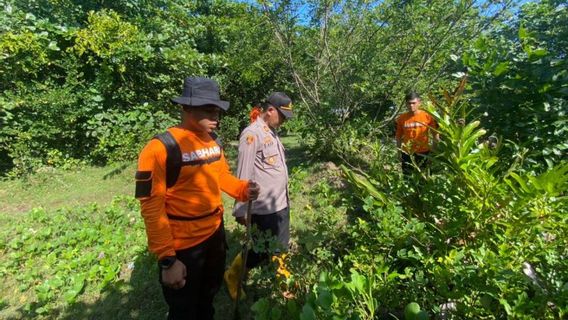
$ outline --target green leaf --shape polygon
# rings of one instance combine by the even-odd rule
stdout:
[[[493,76],[499,76],[508,70],[509,65],[508,62],[500,62],[496,67],[493,73],[495,75]]]
[[[292,318],[297,318],[299,314],[299,308],[297,302],[293,300],[288,300],[286,304],[287,312]]]
[[[262,298],[257,301],[251,306],[251,310],[256,313],[254,314],[261,315],[266,314],[270,308],[270,306],[267,298]]]
[[[531,50],[529,55],[529,59],[534,60],[536,60],[544,57],[548,55],[548,51],[546,49],[542,48],[538,48],[534,50]]]
[[[509,175],[514,179],[515,179],[524,192],[529,193],[530,193],[530,190],[527,185],[523,178],[522,178],[517,174],[513,172],[509,173]]]
[[[519,39],[523,40],[527,38],[528,34],[528,32],[524,25],[520,25],[518,33]]]
[[[387,197],[372,184],[367,177],[363,177],[356,174],[352,171],[343,165],[340,166],[340,167],[350,182],[361,190],[364,194],[372,196],[374,199],[378,200],[382,204],[388,203]]]
[[[278,320],[281,319],[282,315],[282,313],[281,309],[277,307],[273,307],[270,312],[270,319],[274,320]]]
[[[351,282],[352,288],[356,289],[356,291],[360,293],[365,291],[365,289],[367,281],[366,277],[362,275],[355,271],[351,273]]]
[[[45,307],[42,307],[35,309],[35,312],[39,314],[43,314],[48,312],[48,309]]]
[[[54,41],[51,41],[48,46],[48,49],[55,51],[59,51],[61,49],[56,45],[58,44]]]
[[[328,310],[330,309],[333,302],[333,297],[331,293],[327,290],[322,290],[319,294],[318,299],[318,303],[323,309]]]
[[[311,305],[307,304],[303,306],[301,315],[300,316],[300,320],[314,320],[316,319],[316,315],[314,310]]]

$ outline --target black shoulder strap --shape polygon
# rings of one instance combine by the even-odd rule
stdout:
[[[216,132],[211,132],[210,134],[211,138],[215,141],[220,148],[223,149],[223,144],[221,139],[218,134],[214,133]]]
[[[181,166],[182,158],[181,150],[177,142],[170,132],[166,130],[166,132],[158,134],[154,138],[162,142],[166,148],[167,153],[166,164],[166,187],[170,188],[175,185],[181,170]]]
[[[181,150],[177,142],[173,136],[169,131],[155,135],[154,139],[157,139],[163,143],[166,148],[167,153],[166,162],[166,187],[170,188],[175,185],[179,176],[181,170],[182,162],[182,157]],[[223,148],[222,142],[219,136],[215,133],[211,131],[210,135],[213,140],[217,143],[222,150]]]

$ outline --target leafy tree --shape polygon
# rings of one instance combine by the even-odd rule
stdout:
[[[267,18],[271,20],[275,35],[281,46],[282,54],[286,59],[302,102],[303,115],[310,124],[304,133],[316,151],[329,154],[329,146],[333,147],[333,154],[342,156],[350,153],[342,147],[351,143],[353,139],[374,140],[380,133],[385,134],[403,104],[398,102],[408,89],[424,91],[447,82],[453,73],[450,55],[459,54],[492,20],[497,18],[511,3],[507,1],[496,3],[488,9],[472,1],[366,1],[310,1],[306,2],[270,1],[263,3]],[[342,135],[349,127],[358,132],[357,137]]]
[[[568,41],[568,8],[560,1],[543,1],[539,3],[528,3],[523,6],[517,19],[480,38],[469,52],[464,55],[463,63],[469,68],[472,82],[473,103],[479,106],[479,115],[488,129],[506,139],[514,141],[529,152],[529,160],[541,162],[545,159],[551,167],[553,162],[563,157],[568,149],[567,130],[568,67],[566,58]],[[522,150],[509,150],[522,155]]]
[[[66,161],[86,160],[96,164],[135,158],[142,144],[159,131],[172,124],[179,116],[177,108],[172,107],[168,99],[179,94],[183,78],[192,75],[205,75],[217,79],[221,85],[223,97],[232,102],[233,107],[223,122],[222,130],[232,137],[236,136],[239,125],[245,124],[246,105],[262,98],[286,80],[275,76],[282,66],[267,43],[270,39],[258,23],[261,12],[245,4],[222,1],[211,2],[161,1],[55,1],[46,0],[6,1],[0,2],[6,14],[0,22],[0,82],[4,90],[0,95],[2,127],[0,131],[0,147],[2,163],[7,165],[2,171],[12,169],[14,174],[21,174],[43,165],[56,165]]]

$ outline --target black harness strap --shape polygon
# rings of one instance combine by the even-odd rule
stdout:
[[[167,153],[166,162],[166,187],[169,188],[173,187],[176,183],[180,173],[182,165],[182,155],[181,150],[177,142],[173,136],[168,130],[155,136],[154,139],[157,139],[163,143],[166,148]],[[193,162],[188,162],[187,165],[198,165],[211,163],[219,160],[221,157],[216,157],[205,161],[201,160]],[[222,150],[223,148],[222,142],[219,136],[215,133],[211,131],[210,136]]]
[[[223,149],[223,145],[221,139],[217,133],[213,132],[211,132],[210,135],[211,137],[221,149]]]
[[[162,142],[166,148],[167,153],[166,162],[166,187],[170,188],[176,183],[179,176],[181,170],[182,158],[181,150],[177,142],[170,132],[166,130],[166,132],[156,135],[155,138]]]

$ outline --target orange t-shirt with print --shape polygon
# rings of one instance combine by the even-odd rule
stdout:
[[[416,114],[409,112],[405,113],[397,118],[396,140],[401,141],[403,150],[408,153],[422,153],[430,151],[429,140],[429,128],[437,128],[437,124],[434,118],[427,112],[419,109]]]
[[[167,256],[175,256],[175,251],[195,246],[210,237],[221,225],[223,212],[222,207],[221,190],[240,201],[247,201],[248,182],[237,178],[232,175],[221,148],[217,144],[207,132],[199,133],[176,127],[168,129],[179,145],[182,155],[182,164],[179,176],[175,185],[170,188],[166,188],[166,164],[167,152],[163,143],[156,139],[151,140],[140,153],[137,172],[137,197],[141,203],[141,211],[146,227],[149,249],[160,258]],[[168,214],[178,217],[193,218],[203,216],[207,217],[194,220],[186,220],[168,219]],[[215,215],[206,215],[216,211]]]

